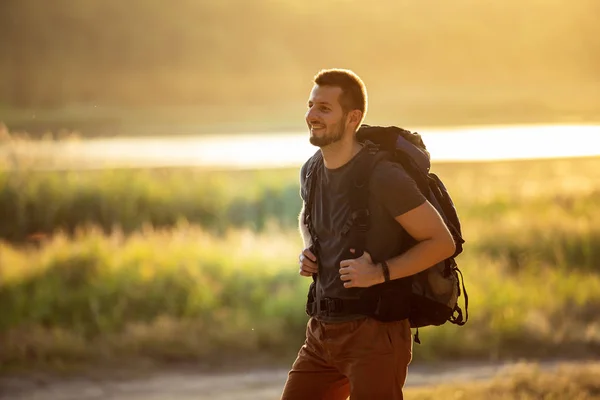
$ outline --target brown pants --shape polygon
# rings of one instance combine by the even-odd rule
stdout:
[[[349,395],[351,400],[403,400],[402,389],[406,380],[408,366],[412,359],[412,337],[408,320],[393,322],[383,322],[370,318],[340,323],[325,323],[311,317],[307,325],[305,344],[301,348],[289,374],[280,400],[346,400]]]

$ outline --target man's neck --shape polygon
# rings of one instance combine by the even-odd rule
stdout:
[[[336,169],[341,167],[350,161],[362,148],[359,142],[355,139],[354,135],[348,135],[347,139],[343,139],[337,142],[322,148],[321,149],[325,167],[329,169]]]

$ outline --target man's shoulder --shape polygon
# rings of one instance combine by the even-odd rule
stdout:
[[[385,153],[375,156],[379,158],[375,164],[372,171],[372,177],[379,178],[385,178],[391,174],[395,174],[399,171],[403,172],[405,170],[400,163],[393,160],[392,156],[386,152]]]
[[[309,168],[314,168],[314,167],[319,160],[320,159],[322,159],[322,155],[319,149],[317,152],[316,152],[304,162],[300,170],[303,177],[305,177],[308,172],[309,172]]]
[[[323,158],[322,157],[320,150],[316,152],[304,162],[300,169],[300,180],[302,187],[304,187],[307,179],[307,176],[309,172],[309,170],[315,168],[317,162],[319,158]]]
[[[391,155],[382,155],[381,159],[375,165],[371,174],[371,186],[375,186],[384,188],[388,185],[401,184],[408,182],[414,181],[408,172],[404,168],[401,163],[394,161]]]
[[[414,179],[404,168],[401,163],[389,159],[383,160],[377,164],[371,176],[370,189],[371,193],[384,205],[390,215],[394,217],[401,215],[414,208],[422,204],[426,199],[419,189]]]

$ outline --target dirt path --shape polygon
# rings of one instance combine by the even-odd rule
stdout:
[[[0,378],[0,399],[5,400],[167,400],[273,400],[278,399],[287,375],[287,370],[281,369],[272,370],[255,370],[244,373],[218,374],[198,374],[190,371],[180,372],[172,371],[152,374],[144,377],[124,380],[83,378],[58,380],[14,378]],[[415,363],[410,369],[407,386],[426,386],[438,384],[490,379],[505,374],[515,373],[524,364],[512,363],[461,363],[429,365],[420,365]],[[550,361],[537,364],[541,370],[552,370],[564,365],[583,364],[583,362],[566,362]]]

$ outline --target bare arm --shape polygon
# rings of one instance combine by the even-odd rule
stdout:
[[[391,280],[405,277],[416,274],[451,256],[455,250],[455,242],[438,212],[429,202],[425,200],[423,204],[395,218],[418,243],[404,253],[387,261]],[[359,258],[340,261],[340,277],[344,282],[344,287],[367,287],[384,282],[384,277],[381,265],[374,264],[369,253],[365,251]]]
[[[299,224],[299,229],[301,236],[303,240],[304,247],[305,249],[309,247],[312,243],[311,237],[308,228],[304,223],[305,203],[303,202],[301,210],[298,218]]]
[[[312,243],[311,237],[309,231],[307,227],[304,223],[304,217],[305,207],[304,202],[301,211],[299,215],[299,228],[303,241],[304,245],[304,249],[299,257],[299,261],[300,267],[299,272],[301,276],[310,277],[318,273],[318,265],[316,257],[313,253],[309,248]]]
[[[451,256],[455,250],[455,244],[453,239],[441,216],[427,200],[425,203],[395,218],[403,227],[418,243],[407,251],[400,255],[387,261],[390,272],[390,279],[397,279],[416,274]]]
[[[422,195],[413,179],[401,168],[393,164],[380,163],[380,169],[373,176],[373,190],[387,210],[404,229],[418,243],[402,254],[385,261],[388,265],[391,279],[399,279],[416,274],[451,256],[455,250],[455,243],[441,216],[428,200]],[[384,282],[384,275],[381,266],[374,264],[370,254],[366,251],[359,257],[340,261],[340,277],[344,282],[344,287],[367,287]]]

